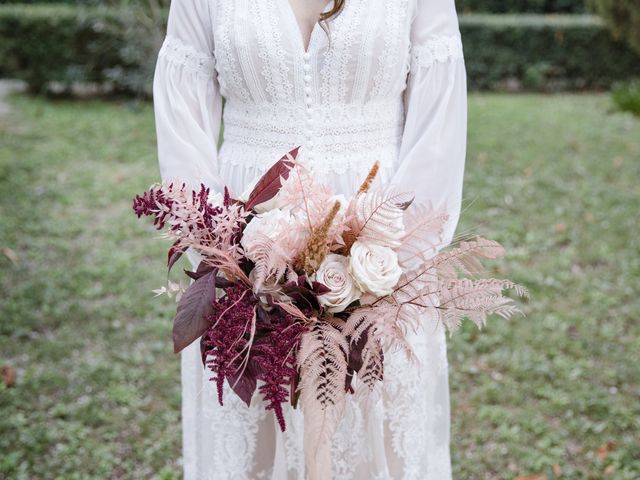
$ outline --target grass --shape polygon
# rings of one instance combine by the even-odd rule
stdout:
[[[527,316],[506,322],[494,318],[482,334],[467,324],[450,342],[453,465],[455,479],[510,479],[527,475],[546,475],[547,479],[637,479],[640,475],[640,454],[637,437],[640,426],[640,254],[640,119],[612,111],[607,97],[594,95],[522,96],[475,94],[470,97],[470,124],[464,211],[458,231],[470,230],[500,240],[509,250],[508,259],[494,265],[496,275],[507,276],[530,287],[532,299],[525,307]],[[16,370],[15,385],[0,388],[0,479],[180,478],[179,361],[170,352],[170,301],[153,299],[149,292],[165,279],[162,261],[166,245],[130,213],[130,197],[157,179],[154,133],[150,105],[99,102],[49,102],[17,95],[11,99],[14,114],[0,121],[0,347],[2,364]]]

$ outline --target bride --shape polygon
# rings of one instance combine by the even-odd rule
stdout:
[[[300,159],[340,193],[353,194],[376,159],[381,165],[379,179],[416,192],[417,199],[448,208],[450,216],[445,229],[445,244],[451,241],[459,218],[466,145],[467,102],[465,69],[454,0],[323,0],[172,0],[167,34],[158,57],[154,83],[154,101],[160,169],[163,180],[179,179],[197,187],[201,182],[220,192],[227,185],[235,197],[285,153],[300,144]],[[421,363],[410,364],[402,352],[387,352],[382,396],[359,400],[351,394],[332,446],[333,479],[393,479],[446,480],[451,478],[449,447],[449,394],[445,336],[442,327],[425,319],[424,328],[412,337],[412,345]],[[266,413],[256,395],[249,409],[236,396],[226,393],[224,406],[218,405],[210,375],[200,362],[199,341],[182,352],[182,395],[183,459],[185,479],[282,479],[305,479],[301,411],[290,407],[284,412],[288,430],[281,433],[271,412]],[[223,124],[222,147],[216,147]]]

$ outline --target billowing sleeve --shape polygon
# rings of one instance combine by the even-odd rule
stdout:
[[[443,242],[439,249],[451,243],[460,216],[466,149],[467,121],[467,96],[466,73],[462,46],[454,0],[418,0],[411,26],[411,61],[404,98],[405,114],[405,125],[400,149],[399,166],[391,181],[404,190],[414,190],[418,202],[430,202],[435,207],[446,207],[449,217],[444,229]]]
[[[208,0],[172,0],[169,12],[167,32],[157,58],[153,82],[153,99],[160,173],[163,181],[180,179],[195,189],[202,183],[211,188],[212,193],[221,191],[223,186],[219,173],[217,157],[217,142],[221,126],[222,102],[216,72],[210,11]]]

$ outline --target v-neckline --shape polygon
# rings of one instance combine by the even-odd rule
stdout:
[[[296,33],[297,41],[303,54],[309,54],[311,48],[314,36],[319,25],[319,21],[316,21],[309,36],[309,42],[305,48],[304,39],[304,34],[301,28],[292,6],[290,0],[280,0],[285,4],[284,8],[286,9],[293,28]],[[329,0],[323,9],[321,13],[325,13],[329,11],[330,6],[334,3],[335,0]]]

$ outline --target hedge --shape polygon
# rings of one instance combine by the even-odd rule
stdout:
[[[586,11],[585,0],[456,0],[456,5],[459,12],[464,13],[535,13],[539,14],[548,13],[583,13]]]
[[[585,0],[456,0],[456,4],[459,12],[468,13],[583,13],[585,10]],[[57,3],[94,5],[105,4],[105,0],[21,0],[20,3],[39,4],[50,4]],[[16,0],[0,0],[0,4],[12,3],[16,3]],[[144,0],[128,0],[129,2],[140,3],[146,2]],[[107,4],[117,3],[118,0],[107,0]],[[119,0],[122,2],[126,0]]]
[[[0,70],[5,76],[9,75],[26,80],[31,90],[41,92],[49,81],[71,82],[75,81],[94,82],[103,82],[107,80],[106,72],[121,65],[122,59],[119,53],[123,46],[122,29],[117,18],[107,10],[89,13],[79,8],[61,5],[29,7],[16,5],[0,6]]]
[[[465,54],[465,59],[470,87],[477,89],[520,88],[551,90],[569,90],[591,88],[606,88],[616,81],[640,76],[640,57],[625,44],[612,39],[602,21],[597,17],[586,15],[461,15],[459,20]]]
[[[149,95],[156,54],[164,32],[164,25],[152,27],[156,39],[137,16],[106,8],[83,8],[64,6],[30,6],[0,5],[0,75],[25,79],[32,91],[44,91],[51,80],[68,84],[75,82],[108,82],[116,91]],[[471,89],[489,89],[520,88],[548,90],[595,88],[606,88],[616,81],[640,76],[640,57],[624,44],[612,40],[599,18],[585,15],[544,16],[534,15],[474,15],[459,16],[469,83]]]
[[[125,10],[102,7],[84,7],[64,5],[15,5],[0,5],[0,76],[19,78],[26,81],[30,90],[36,92],[44,92],[50,82],[58,82],[68,86],[75,82],[109,83],[116,92],[149,94],[155,55],[164,32],[164,25],[158,26],[156,38],[147,31],[149,22],[132,14],[133,10]]]

